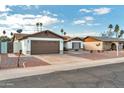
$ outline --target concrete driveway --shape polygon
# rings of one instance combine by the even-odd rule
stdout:
[[[59,54],[47,54],[45,55],[33,55],[34,57],[44,61],[50,64],[61,64],[65,63],[63,64],[69,63],[82,62],[88,62],[92,60],[88,59],[79,57],[81,58],[74,56],[73,56],[66,54],[61,54],[63,55]]]
[[[65,63],[64,64],[68,63],[83,62],[87,62],[91,61],[100,60],[108,59],[117,58],[124,57],[124,51],[119,51],[119,56],[116,55],[116,51],[105,51],[100,53],[96,52],[90,53],[89,51],[85,51],[81,50],[79,51],[67,51],[63,54],[62,55],[58,54],[53,54],[39,55],[32,55],[36,58],[42,60],[50,64],[61,64]]]

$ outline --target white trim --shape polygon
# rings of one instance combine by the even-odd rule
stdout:
[[[63,41],[63,39],[53,38],[38,38],[34,37],[30,37],[26,39],[31,40],[37,40],[50,41]]]

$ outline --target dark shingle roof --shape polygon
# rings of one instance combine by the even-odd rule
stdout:
[[[45,31],[42,31],[31,34],[26,35],[19,39],[20,40],[25,39],[34,35],[37,35],[41,33],[48,32],[57,36],[63,39],[64,39],[63,36],[59,35],[52,31],[48,30],[43,30]]]

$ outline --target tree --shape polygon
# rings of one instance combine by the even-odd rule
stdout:
[[[16,29],[18,30],[15,32],[20,33],[22,32],[22,29]]]
[[[1,42],[10,41],[11,39],[9,37],[5,36],[1,36],[0,39]]]
[[[4,29],[3,32],[4,36],[6,33],[6,31]]]
[[[40,24],[39,23],[38,21],[36,24],[36,25],[38,28]]]
[[[13,33],[11,31],[10,35],[13,36]]]
[[[116,24],[114,31],[116,34],[116,38],[118,38],[118,33],[119,35],[120,28],[118,24]]]
[[[124,32],[124,30],[120,30],[120,33],[118,37],[119,37],[119,38],[123,36]]]
[[[42,26],[43,24],[39,22],[36,23],[37,31],[39,31],[39,27],[40,27],[40,31],[42,31]]]
[[[111,23],[108,27],[110,30],[111,31],[112,31],[113,25]]]
[[[39,21],[37,24],[36,22],[37,31],[39,31],[39,24],[40,26]]]
[[[113,25],[111,24],[107,27],[109,28],[108,35],[108,36],[112,36],[113,35],[112,31]]]
[[[68,33],[64,32],[64,36],[65,35]]]
[[[44,24],[40,23],[40,31],[42,31],[42,25]]]
[[[63,27],[60,31],[61,31],[62,35],[66,35],[68,33],[64,32],[64,31]]]
[[[61,32],[63,36],[64,29],[61,29]]]

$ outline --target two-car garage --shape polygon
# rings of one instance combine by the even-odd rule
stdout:
[[[59,42],[57,41],[43,41],[35,40],[31,40],[31,53],[32,55],[37,54],[46,54],[59,53]]]
[[[19,39],[20,43],[21,43],[22,53],[25,54],[33,55],[40,54],[57,54],[55,53],[63,54],[63,41],[64,43],[63,37],[48,30],[44,31],[43,31],[36,33],[25,36],[23,38]]]

